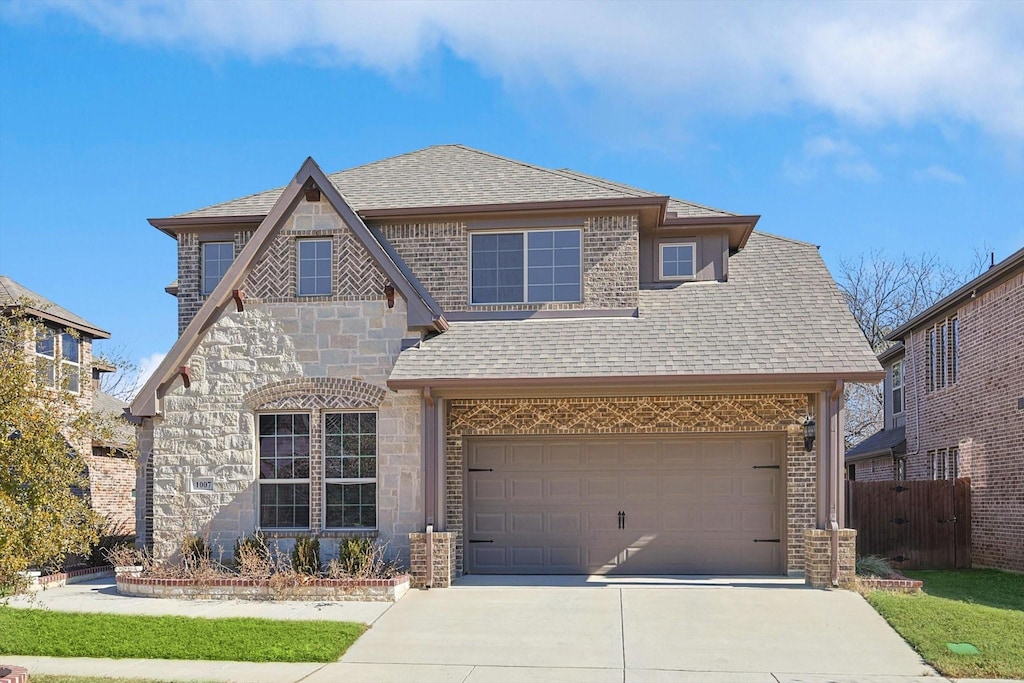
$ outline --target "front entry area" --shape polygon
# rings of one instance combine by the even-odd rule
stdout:
[[[782,436],[761,433],[708,436],[478,437],[465,440],[465,544],[466,572],[472,574],[670,574],[776,575],[784,573],[784,449]]]

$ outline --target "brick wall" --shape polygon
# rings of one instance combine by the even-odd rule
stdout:
[[[407,224],[386,224],[379,226],[384,235],[431,295],[445,311],[468,311],[558,310],[635,308],[638,304],[639,270],[638,214],[581,217],[583,260],[583,303],[521,304],[482,306],[469,304],[468,244],[469,230],[464,222],[451,222]]]
[[[449,587],[456,574],[456,556],[455,552],[456,538],[455,534],[448,532],[435,532],[431,534],[432,556],[428,559],[427,545],[428,533],[413,533],[409,535],[410,543],[410,564],[411,586],[415,588],[428,587],[428,560],[432,565],[432,574],[429,578],[430,582],[429,587],[438,588]]]
[[[805,582],[812,587],[819,588],[831,587],[831,532],[827,530],[812,529],[805,532]],[[853,580],[856,575],[855,565],[856,559],[856,529],[839,529],[839,582],[841,586]]]
[[[895,477],[894,459],[888,455],[875,458],[862,460],[847,464],[847,472],[852,464],[856,466],[856,481],[878,481],[893,480]]]
[[[907,374],[914,379],[907,388],[908,479],[926,479],[932,476],[928,451],[956,447],[959,451],[959,476],[972,478],[972,555],[975,566],[995,566],[1024,572],[1024,411],[1017,407],[1024,392],[1024,273],[1019,274],[964,304],[956,313],[959,323],[959,363],[957,382],[933,391],[926,390],[926,335],[919,329],[908,339]]]
[[[90,489],[90,499],[93,510],[107,519],[111,529],[118,533],[131,534],[135,532],[135,501],[132,494],[136,484],[136,463],[134,458],[111,454],[107,448],[94,447],[92,453],[84,458],[89,469]]]
[[[456,536],[455,560],[457,574],[464,570],[463,523],[463,437],[478,435],[697,434],[749,432],[777,432],[785,436],[786,452],[785,460],[787,532],[786,537],[786,567],[788,571],[803,571],[804,531],[815,526],[817,505],[815,452],[804,451],[800,418],[808,413],[811,398],[802,394],[772,394],[731,396],[674,396],[585,398],[453,399],[449,401],[446,446],[446,529]]]

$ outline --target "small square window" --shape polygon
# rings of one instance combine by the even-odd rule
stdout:
[[[230,266],[234,257],[234,245],[230,242],[207,242],[202,244],[202,295],[210,295]]]
[[[297,288],[298,296],[329,296],[333,293],[332,282],[332,242],[328,239],[321,240],[302,240],[298,242],[298,281]]]
[[[696,248],[695,243],[665,243],[660,246],[660,279],[670,280],[694,279],[696,270],[695,264]]]

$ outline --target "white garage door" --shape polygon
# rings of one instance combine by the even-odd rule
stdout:
[[[483,439],[466,441],[466,571],[470,573],[515,574],[783,574],[782,438],[770,435],[737,435],[711,438],[672,437],[574,438],[563,437]]]

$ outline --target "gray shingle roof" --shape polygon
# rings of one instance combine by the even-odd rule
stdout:
[[[877,453],[888,453],[891,449],[896,453],[905,453],[906,447],[905,427],[900,427],[893,429],[880,431],[862,441],[852,448],[846,451],[846,459],[856,459]]]
[[[469,322],[450,322],[450,330],[401,353],[391,376],[391,381],[472,378],[484,379],[571,378],[615,376],[838,373],[879,372],[881,368],[814,246],[755,231],[744,249],[731,257],[728,282],[687,283],[668,289],[640,291],[639,317]]]
[[[113,437],[111,445],[124,447],[131,443],[135,435],[134,428],[124,418],[124,408],[129,407],[127,403],[105,392],[97,390],[93,392],[93,405],[92,412],[112,420],[111,431],[113,432],[109,436]]]
[[[655,193],[572,171],[548,169],[458,145],[438,145],[331,174],[329,178],[356,211],[407,208],[425,208],[458,205],[478,205],[552,201],[616,199],[660,196]],[[284,188],[276,188],[182,214],[176,218],[208,218],[267,214]],[[687,216],[730,216],[727,212],[673,199],[668,209]]]
[[[90,322],[11,279],[7,276],[0,275],[0,307],[14,307],[21,306],[24,302],[29,301],[29,312],[57,323],[100,337],[109,338],[109,333]]]

